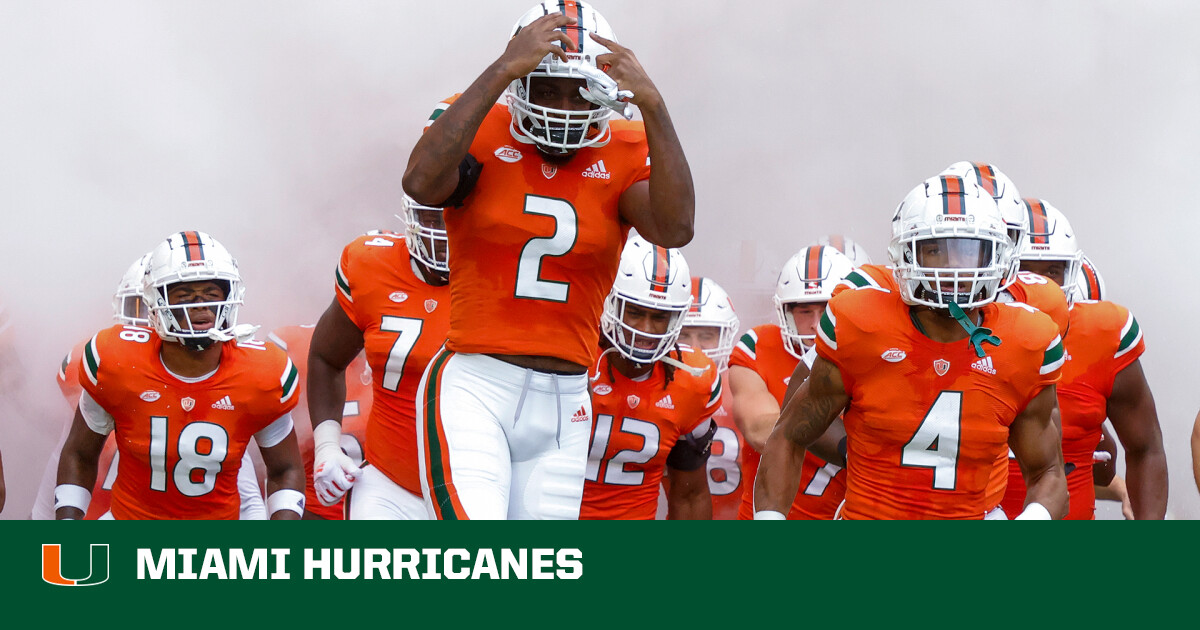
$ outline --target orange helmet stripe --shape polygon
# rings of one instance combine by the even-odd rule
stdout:
[[[1028,209],[1029,221],[1029,234],[1030,242],[1036,244],[1049,244],[1049,224],[1044,205],[1041,201],[1037,199],[1030,198],[1025,200]]]
[[[823,248],[818,245],[807,248],[805,260],[805,270],[803,279],[807,282],[819,282],[822,278],[821,270],[823,259]]]
[[[181,232],[186,249],[185,253],[188,261],[199,261],[204,260],[204,254],[199,235],[195,231]]]
[[[964,195],[965,187],[962,178],[947,176],[942,176],[941,180],[943,188],[943,214],[952,215],[965,215],[965,204]]]
[[[1097,300],[1102,299],[1100,288],[1099,281],[1094,269],[1089,265],[1084,264],[1082,268],[1088,292],[1087,298]]]
[[[701,306],[702,284],[704,280],[702,277],[692,277],[692,304],[690,308],[690,312],[697,313],[700,311]]]
[[[654,246],[654,260],[651,281],[651,290],[658,292],[666,292],[669,281],[669,253],[667,249],[658,246]]]
[[[579,4],[574,0],[560,0],[559,3],[560,12],[569,17],[573,17],[576,21],[575,25],[568,25],[560,28],[561,31],[568,35],[575,47],[575,51],[581,50],[583,45],[582,39],[583,35],[583,25],[582,10]]]
[[[998,185],[996,180],[994,168],[990,164],[980,163],[972,163],[977,176],[978,184],[992,196],[996,197],[998,193]]]

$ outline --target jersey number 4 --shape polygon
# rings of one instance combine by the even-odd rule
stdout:
[[[963,392],[957,391],[943,391],[939,395],[912,437],[903,449],[901,462],[902,466],[929,468],[934,470],[933,483],[932,488],[939,490],[954,490],[956,486],[956,474],[961,428],[961,416]]]
[[[522,249],[516,276],[515,297],[557,302],[567,302],[570,286],[567,282],[544,280],[541,276],[543,258],[566,255],[574,246],[578,235],[578,218],[575,208],[566,200],[530,195],[526,195],[523,213],[550,216],[555,220],[555,233],[551,236],[530,239]]]

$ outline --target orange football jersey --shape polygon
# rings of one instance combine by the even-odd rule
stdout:
[[[712,416],[717,425],[707,465],[709,487],[713,503],[713,520],[736,520],[746,486],[753,481],[753,477],[747,477],[742,467],[742,462],[747,446],[732,416],[731,392],[726,386],[723,393],[720,406]]]
[[[365,460],[375,466],[390,479],[413,494],[421,496],[416,430],[416,393],[426,367],[445,341],[451,315],[451,290],[449,286],[432,286],[416,275],[403,234],[376,230],[358,238],[344,248],[336,279],[337,299],[347,315],[363,333],[366,357],[373,379],[371,416],[366,424]]]
[[[292,410],[298,401],[299,378],[297,370],[282,349],[257,341],[223,343],[219,368],[203,381],[188,383],[167,372],[159,355],[162,342],[153,329],[117,325],[99,332],[85,346],[78,379],[86,392],[113,417],[119,456],[117,479],[112,489],[112,513],[116,519],[239,519],[238,473],[246,446],[255,434]]]
[[[95,520],[109,511],[111,504],[111,489],[116,477],[117,453],[116,438],[110,434],[105,441],[98,461],[96,482],[92,490],[91,500],[84,520]],[[82,388],[79,382],[79,374],[81,358],[86,341],[77,344],[64,359],[56,376],[56,380],[65,399],[73,412],[77,408]],[[45,490],[52,494],[55,489],[51,487]],[[70,426],[69,421],[65,429],[69,430]]]
[[[984,345],[987,355],[980,359],[966,340],[940,344],[918,331],[910,317],[909,308],[895,291],[865,290],[841,291],[829,304],[818,328],[817,353],[838,367],[851,402],[843,416],[848,437],[848,481],[843,517],[847,519],[980,519],[996,504],[988,505],[989,480],[999,458],[1007,453],[1008,427],[1034,396],[1058,379],[1063,359],[1063,344],[1052,319],[1024,303],[992,304],[981,307],[982,323],[1002,340],[1000,346]]]
[[[1031,272],[1022,271],[1018,273],[1016,281],[998,295],[996,303],[1019,302],[1027,304],[1050,316],[1058,328],[1059,334],[1065,341],[1069,324],[1068,303],[1065,294],[1059,286],[1051,280]],[[895,292],[899,289],[892,268],[878,265],[863,265],[834,289],[834,296],[848,288],[876,287]],[[1009,477],[1009,459],[1006,452],[997,461],[989,483],[988,502],[990,509],[1000,504],[1004,498]]]
[[[305,468],[306,484],[305,491],[306,499],[305,510],[328,520],[343,520],[343,504],[341,500],[331,506],[324,506],[316,497],[312,476],[314,461],[313,427],[305,393],[309,352],[314,325],[294,325],[278,328],[269,335],[270,340],[288,353],[298,371],[301,385],[300,399],[293,415],[297,440]],[[346,397],[342,419],[342,447],[352,459],[361,464],[364,458],[365,427],[371,408],[372,395],[371,390],[372,374],[364,356],[361,352],[347,368],[345,375]]]
[[[737,365],[755,371],[765,382],[769,391],[781,406],[792,375],[800,361],[786,350],[780,328],[773,324],[765,324],[752,329],[742,336],[731,356],[731,366]],[[804,458],[799,489],[787,518],[791,520],[832,520],[844,497],[846,476],[842,468],[829,463],[809,451]],[[744,492],[738,515],[741,520],[752,520],[754,512],[752,487],[762,455],[747,444],[743,458],[743,469],[750,491]]]
[[[586,367],[592,365],[597,351],[602,303],[612,286],[629,226],[620,221],[618,199],[631,185],[649,177],[648,147],[642,122],[611,121],[612,138],[605,146],[581,148],[566,164],[545,162],[533,146],[516,141],[509,128],[511,117],[506,107],[497,104],[485,117],[469,150],[482,167],[479,179],[461,208],[445,208],[446,229],[450,240],[449,265],[453,270],[451,319],[447,347],[454,352],[557,357]],[[454,100],[449,99],[439,107],[438,114]]]
[[[631,380],[609,366],[609,356],[603,357],[595,369],[592,384],[593,425],[580,516],[580,520],[655,519],[660,489],[669,454],[676,442],[708,421],[720,405],[722,384],[715,365],[703,352],[682,348],[681,360],[689,366],[706,368],[699,378],[677,368],[670,383],[666,383],[664,365],[657,361],[649,377],[639,381]]]
[[[1062,449],[1065,463],[1075,465],[1067,478],[1071,505],[1066,519],[1079,520],[1094,520],[1095,498],[1093,475],[1093,455],[1102,437],[1102,425],[1107,416],[1107,405],[1116,375],[1139,358],[1145,351],[1143,336],[1136,319],[1126,308],[1111,302],[1078,301],[1070,309],[1070,334],[1065,341],[1066,358],[1057,392],[1062,423],[1063,437]],[[1016,462],[1012,460],[1004,504],[1005,511],[1012,517],[1024,508],[1025,486]]]

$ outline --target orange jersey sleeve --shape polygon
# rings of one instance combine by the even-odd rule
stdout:
[[[669,453],[681,437],[698,430],[707,423],[720,406],[722,383],[714,363],[702,352],[684,348],[680,357],[687,365],[705,369],[699,378],[678,369],[668,384],[663,363],[656,363],[649,378],[635,382],[609,367],[607,355],[599,362],[592,387],[593,414],[594,420],[580,515],[581,520],[639,519],[654,520],[660,488]]]
[[[220,366],[212,375],[199,382],[186,382],[166,371],[158,354],[162,342],[151,329],[129,326],[115,326],[102,331],[86,344],[79,372],[83,389],[112,416],[118,447],[118,474],[112,489],[112,514],[119,519],[238,519],[240,504],[236,478],[248,443],[255,434],[291,411],[298,402],[299,372],[281,349],[261,342],[227,342],[221,345]]]
[[[866,264],[855,269],[845,278],[835,286],[831,295],[835,296],[848,289],[869,288],[881,289],[889,291],[898,292],[898,287],[891,267],[873,264]]]
[[[341,520],[343,516],[343,503],[339,501],[331,506],[322,505],[316,497],[312,476],[314,461],[313,427],[306,396],[308,357],[314,325],[291,325],[270,332],[269,340],[288,353],[298,371],[301,388],[298,404],[293,413],[296,435],[305,470],[306,482],[306,510],[328,520]],[[342,449],[360,466],[364,458],[365,429],[372,402],[371,383],[371,371],[366,362],[364,354],[360,353],[347,368],[345,375],[346,398],[342,418]]]
[[[800,360],[787,351],[779,326],[767,324],[750,329],[738,342],[731,357],[731,364],[751,369],[759,375],[776,401],[781,405],[794,371]],[[806,453],[802,468],[800,487],[787,517],[790,520],[828,520],[833,518],[844,496],[846,476],[842,468],[828,463],[812,453]],[[743,470],[751,489],[762,455],[747,444],[743,462]],[[752,490],[744,493],[738,516],[740,520],[752,519],[754,511]]]
[[[1145,350],[1143,335],[1137,320],[1128,309],[1109,301],[1078,301],[1070,308],[1070,333],[1066,339],[1066,359],[1057,391],[1062,424],[1064,461],[1072,468],[1067,477],[1070,505],[1067,520],[1089,520],[1094,518],[1095,501],[1093,473],[1093,455],[1102,437],[1102,426],[1107,416],[1107,405],[1116,375],[1141,357]],[[1006,511],[1023,501],[1025,488],[1014,461],[1008,484],[1014,489],[1009,494]]]
[[[451,316],[447,347],[455,352],[555,357],[590,367],[598,344],[602,303],[611,288],[629,226],[621,221],[618,210],[619,197],[634,184],[649,177],[649,160],[644,128],[640,122],[612,121],[612,138],[607,144],[580,149],[565,163],[546,162],[534,147],[517,141],[510,130],[511,118],[506,108],[497,104],[484,118],[469,151],[482,166],[478,180],[462,207],[445,209],[446,228],[451,244],[448,263],[453,271]]]
[[[1058,327],[1060,334],[1065,340],[1069,323],[1068,302],[1064,291],[1053,281],[1040,275],[1029,272],[1023,271],[1018,274],[1016,281],[1005,290],[1015,301],[1025,303],[1036,308],[1049,316]],[[997,301],[1004,301],[1000,297]]]
[[[111,503],[111,489],[116,477],[116,440],[110,435],[105,441],[98,461],[96,482],[92,490],[91,501],[85,516],[85,520],[96,520],[109,511]],[[88,340],[78,342],[64,358],[56,375],[56,381],[73,414],[78,405],[80,396],[83,390],[79,380],[81,357]]]
[[[934,342],[915,328],[907,307],[893,291],[845,291],[831,300],[819,325],[817,353],[838,367],[851,402],[843,416],[848,436],[848,483],[843,516],[848,519],[878,518],[897,519],[979,519],[988,511],[988,483],[999,459],[1007,452],[1008,426],[1038,392],[1058,379],[1064,351],[1054,323],[1045,315],[1024,304],[988,305],[980,309],[984,322],[1003,342],[998,346],[985,345],[987,356],[980,358],[965,340],[952,343]]]

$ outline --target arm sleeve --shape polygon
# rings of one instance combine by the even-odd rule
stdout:
[[[275,446],[284,440],[293,430],[293,421],[290,411],[289,411],[255,434],[255,438],[260,447],[267,448]]]
[[[79,408],[82,415],[89,428],[96,433],[103,435],[107,435],[112,432],[115,426],[115,421],[112,415],[106,410],[85,390],[81,394],[79,404]]]

